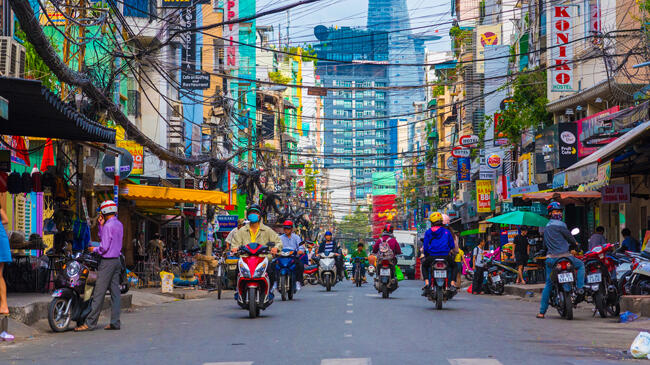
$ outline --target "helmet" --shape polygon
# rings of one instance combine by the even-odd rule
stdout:
[[[430,214],[429,219],[430,220],[432,224],[438,223],[442,223],[443,219],[443,215],[439,212],[434,212]]]
[[[325,236],[332,236],[332,233],[330,231],[326,231],[324,235]]]
[[[450,217],[446,214],[442,214],[442,222],[444,225],[448,225],[450,222]]]
[[[562,210],[562,207],[560,203],[558,202],[553,201],[548,205],[547,210],[548,214],[551,214],[552,211],[557,210]]]
[[[253,204],[248,208],[247,213],[256,212],[261,214],[262,212],[262,211],[261,207],[257,204]]]
[[[292,228],[294,227],[294,223],[290,220],[285,220],[283,224],[284,228]]]
[[[393,233],[394,228],[391,223],[386,223],[383,229],[383,232],[391,234]]]
[[[118,210],[117,207],[116,203],[112,200],[107,200],[103,202],[102,202],[100,206],[100,212],[103,214],[116,214]]]

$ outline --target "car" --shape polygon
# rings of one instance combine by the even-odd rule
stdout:
[[[415,279],[415,272],[416,258],[415,253],[416,251],[417,231],[399,230],[395,230],[393,233],[401,248],[402,254],[397,257],[397,264],[403,272],[405,278],[412,280]]]

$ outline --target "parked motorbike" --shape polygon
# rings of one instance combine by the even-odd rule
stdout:
[[[383,299],[389,298],[389,294],[396,290],[398,286],[397,280],[395,276],[395,267],[392,261],[388,259],[378,259],[378,274],[374,281],[376,290],[382,294]]]
[[[364,265],[364,261],[363,259],[359,257],[355,257],[353,260],[354,275],[353,279],[355,284],[357,287],[361,287],[363,280],[363,278],[361,274],[362,268],[363,263]]]
[[[436,309],[440,310],[443,306],[443,302],[451,299],[456,294],[455,290],[449,290],[450,288],[449,267],[446,259],[442,258],[438,258],[434,260],[430,271],[432,276],[429,279],[429,287],[427,299],[436,303]]]
[[[635,255],[635,259],[632,265],[632,273],[629,280],[629,286],[631,294],[636,295],[650,295],[650,254],[644,251],[643,253]]]
[[[614,258],[608,255],[615,250],[615,246],[611,244],[607,244],[603,246],[596,246],[592,250],[585,253],[583,260],[585,264],[585,295],[587,302],[593,303],[598,312],[602,318],[606,318],[608,313],[612,316],[618,316],[620,312],[620,293],[617,287],[615,278],[611,277],[616,267]]]
[[[576,271],[571,261],[567,258],[560,258],[554,266],[551,275],[551,283],[552,283],[550,299],[550,305],[556,308],[561,317],[569,320],[573,319],[573,308],[577,306],[578,303],[576,291]]]
[[[284,250],[279,253],[277,258],[275,261],[277,273],[279,278],[278,287],[281,294],[282,301],[291,300],[293,299],[293,295],[297,292],[295,270],[296,272],[296,260],[295,251],[291,250]]]
[[[269,307],[273,302],[273,294],[271,293],[270,282],[267,270],[269,262],[264,255],[268,253],[268,247],[254,243],[250,243],[240,248],[238,252],[240,257],[238,263],[239,274],[237,281],[237,291],[235,298],[240,307],[244,309],[248,309],[250,318],[254,318],[260,315],[260,311]]]
[[[76,321],[78,325],[83,325],[91,310],[94,287],[97,277],[97,271],[99,264],[100,256],[92,253],[77,253],[69,258],[57,275],[55,282],[55,289],[52,295],[53,298],[48,307],[48,322],[51,328],[55,332],[62,332],[67,329],[71,321]]]
[[[320,282],[326,289],[327,292],[331,291],[331,288],[336,284],[337,280],[336,254],[332,253],[327,254],[321,253],[318,258],[318,266],[319,264],[318,277]]]

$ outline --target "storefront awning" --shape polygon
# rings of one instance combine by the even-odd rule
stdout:
[[[127,184],[120,189],[120,196],[129,200],[146,201],[172,202],[185,203],[219,205],[224,206],[228,204],[228,194],[223,192],[207,190],[200,190],[176,188]]]
[[[550,201],[552,200],[560,202],[564,204],[585,204],[601,198],[601,193],[597,191],[569,191],[567,192],[557,192],[535,193],[527,193],[523,194],[523,200],[540,201]]]
[[[40,81],[12,78],[0,77],[0,96],[8,100],[8,121],[0,116],[0,134],[22,136],[52,138],[83,141],[110,143],[115,143],[115,130],[104,126],[90,119],[81,113],[77,112],[76,108],[64,102],[57,96],[43,86]]]
[[[466,236],[479,234],[479,229],[477,228],[475,229],[467,230],[460,233],[460,235],[461,237]]]
[[[625,148],[634,144],[637,140],[650,135],[650,120],[642,123],[617,139],[569,167],[565,170],[567,174],[567,185],[573,186],[591,182],[597,178],[598,163],[605,161],[610,157],[620,152]]]

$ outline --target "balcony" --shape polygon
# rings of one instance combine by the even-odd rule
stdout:
[[[143,46],[147,46],[158,43],[162,40],[168,22],[161,21],[158,16],[157,0],[125,0],[123,4],[123,14],[129,27],[134,31],[135,40],[139,41]]]

